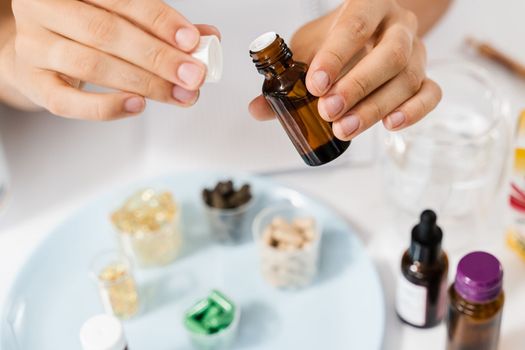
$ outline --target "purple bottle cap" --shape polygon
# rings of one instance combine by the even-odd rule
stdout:
[[[503,269],[501,264],[497,258],[490,254],[485,252],[473,252],[463,257],[458,265],[454,288],[459,295],[466,300],[471,302],[484,303],[496,299],[502,290],[503,278]]]

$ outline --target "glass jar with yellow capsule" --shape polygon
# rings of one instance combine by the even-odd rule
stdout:
[[[106,312],[115,316],[121,319],[127,319],[132,317],[139,312],[139,296],[137,284],[133,276],[131,264],[125,255],[119,252],[113,251],[109,251],[100,254],[95,257],[91,265],[91,275],[97,286],[103,306]]]
[[[121,245],[125,253],[140,267],[153,267],[166,265],[174,260],[179,254],[182,244],[182,234],[180,224],[181,218],[180,207],[169,192],[160,192],[149,188],[138,192],[126,200],[123,206],[112,214],[111,219],[114,226],[118,232]]]

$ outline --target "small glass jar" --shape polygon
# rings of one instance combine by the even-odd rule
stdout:
[[[184,322],[185,328],[192,343],[195,348],[201,350],[226,350],[231,348],[236,338],[240,319],[240,308],[220,292],[213,290],[208,297],[198,302],[190,309],[186,312]]]
[[[449,302],[447,320],[447,350],[463,350],[467,349],[484,350],[497,350],[498,346],[504,301],[503,282],[503,269],[497,258],[488,253],[482,252],[474,252],[464,256],[458,265],[456,278],[454,283],[449,290]]]
[[[80,333],[80,340],[83,350],[128,350],[127,341],[125,337],[122,325],[119,320],[112,316],[103,314],[95,316],[86,321],[81,328]]]
[[[127,319],[132,317],[139,312],[139,295],[137,285],[133,275],[132,268],[126,256],[119,252],[111,251],[99,254],[93,261],[91,265],[91,275],[97,286],[103,306],[106,312],[115,316],[121,319]]]
[[[170,193],[166,192],[161,193],[151,189],[147,189],[139,192],[128,199],[123,206],[112,215],[113,224],[118,231],[121,245],[124,252],[140,267],[155,267],[167,265],[179,255],[182,245],[181,218],[181,210]]]
[[[230,209],[221,209],[212,207],[204,203],[205,210],[208,220],[212,237],[223,243],[238,243],[243,241],[249,236],[250,226],[249,228],[250,218],[250,213],[254,206],[255,197],[252,197],[248,202],[236,208]]]
[[[266,208],[258,214],[253,223],[253,235],[258,248],[260,257],[261,271],[264,278],[269,284],[279,288],[300,288],[309,285],[317,275],[319,262],[322,230],[319,220],[315,220],[315,216],[303,209],[292,205],[284,205],[275,207]],[[291,223],[295,220],[302,219],[309,219],[313,220],[313,239],[300,249],[280,249],[269,244],[265,240],[264,236],[267,229],[271,226],[273,221],[278,218]]]

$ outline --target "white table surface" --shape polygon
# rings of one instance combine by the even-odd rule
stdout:
[[[144,143],[133,141],[143,133],[143,122],[139,119],[104,125],[59,120],[44,114],[28,116],[0,109],[0,127],[13,179],[9,207],[0,221],[0,306],[3,301],[15,276],[27,257],[52,229],[87,201],[116,186],[150,176],[166,173],[182,168],[192,168],[193,164],[176,165],[165,155],[160,156]],[[423,331],[401,325],[393,311],[395,281],[400,255],[409,243],[409,230],[416,218],[399,217],[386,198],[382,186],[380,161],[368,165],[277,175],[275,179],[319,198],[343,213],[358,230],[381,275],[387,300],[387,325],[384,349],[444,349],[445,326]],[[441,24],[427,38],[430,59],[462,55],[458,49],[464,37],[471,34],[494,42],[525,62],[522,16],[525,12],[525,1],[459,0]],[[453,270],[462,254],[474,249],[484,249],[495,253],[505,265],[507,301],[502,332],[501,350],[525,350],[525,264],[506,248],[503,241],[504,227],[502,216],[505,202],[503,197],[496,201],[492,212],[470,229],[459,230],[445,225],[445,248],[450,256]],[[512,112],[515,116],[518,109],[525,107],[525,84],[496,66],[479,61],[494,73],[512,104]],[[130,138],[112,138],[117,130]],[[242,169],[247,166],[239,164],[236,168]],[[84,137],[86,133],[91,133],[91,138]],[[65,149],[64,142],[72,146]]]

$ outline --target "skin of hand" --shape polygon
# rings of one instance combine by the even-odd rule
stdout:
[[[296,60],[308,63],[310,67],[306,79],[307,89],[314,95],[319,97],[319,112],[322,118],[331,122],[335,136],[342,140],[350,140],[381,120],[388,130],[396,131],[414,124],[435,108],[441,98],[441,91],[438,85],[425,76],[426,51],[418,35],[418,18],[413,12],[406,9],[394,0],[346,0],[340,7],[327,15],[305,25],[296,32],[290,44]],[[259,120],[268,120],[274,118],[274,114],[264,97],[260,96],[251,102],[249,109],[252,115]],[[433,21],[426,18],[424,22],[428,29]],[[431,3],[425,2],[429,8]],[[403,1],[409,3],[414,1]]]
[[[12,0],[12,8],[16,30],[5,24],[1,31],[12,33],[3,43],[0,53],[0,63],[3,67],[0,77],[5,85],[10,85],[14,91],[12,95],[24,95],[26,102],[16,100],[15,96],[5,101],[11,104],[31,108],[27,100],[60,116],[79,119],[100,120],[112,120],[141,113],[145,109],[146,98],[185,107],[195,104],[206,75],[206,67],[189,54],[197,47],[201,35],[221,35],[215,27],[208,25],[193,25],[179,13],[160,0],[87,0],[81,1],[59,0]],[[110,90],[109,92],[95,93],[82,90],[84,81]]]

